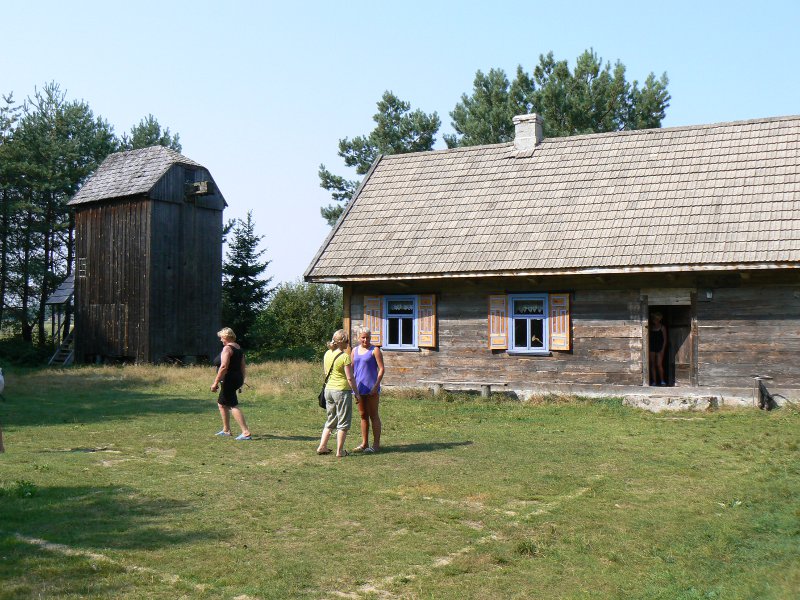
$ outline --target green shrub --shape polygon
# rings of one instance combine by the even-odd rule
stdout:
[[[24,341],[19,337],[0,338],[0,366],[5,365],[23,366],[26,367],[44,365],[53,353],[53,348],[49,344],[43,347],[39,347],[29,342]]]

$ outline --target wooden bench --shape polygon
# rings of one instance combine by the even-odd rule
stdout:
[[[432,386],[434,396],[441,394],[445,386],[454,386],[471,388],[475,389],[480,388],[482,398],[490,396],[492,387],[506,387],[508,384],[504,382],[486,382],[464,381],[425,380],[420,380],[419,383]]]

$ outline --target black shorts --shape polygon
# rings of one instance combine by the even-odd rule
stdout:
[[[220,390],[218,400],[218,404],[231,408],[238,405],[237,391],[243,386],[244,379],[241,373],[234,373],[232,374],[226,375],[222,382],[220,382]]]

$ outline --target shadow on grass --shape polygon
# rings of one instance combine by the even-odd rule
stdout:
[[[152,550],[217,537],[209,529],[184,524],[179,528],[172,526],[175,518],[194,509],[192,504],[171,499],[141,497],[134,488],[109,486],[97,487],[85,486],[55,487],[33,487],[29,496],[24,497],[10,489],[3,489],[0,495],[0,535],[13,536],[17,535],[45,540],[51,543],[62,544],[74,549],[97,551],[101,549],[139,549]]]
[[[82,423],[86,424],[111,420],[121,420],[159,414],[201,414],[216,409],[216,402],[212,399],[205,402],[183,397],[167,397],[160,395],[135,392],[125,389],[114,390],[114,388],[91,394],[80,394],[71,391],[68,399],[48,395],[40,397],[36,397],[30,394],[25,397],[10,399],[0,405],[2,413],[2,423],[7,429],[35,425],[52,425],[66,423]]]
[[[396,445],[382,446],[380,450],[380,454],[389,453],[410,453],[431,452],[450,449],[457,447],[473,445],[473,441],[464,441],[462,442],[434,442]]]
[[[253,435],[253,439],[277,440],[286,441],[319,441],[320,436],[286,435],[282,435],[264,434],[262,435]]]

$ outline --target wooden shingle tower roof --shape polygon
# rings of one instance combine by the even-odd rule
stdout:
[[[74,206],[116,198],[149,194],[171,167],[178,165],[203,169],[202,165],[167,147],[158,145],[139,149],[114,153],[108,156],[68,204]]]
[[[379,157],[346,210],[305,273],[306,280],[320,282],[482,276],[605,273],[751,268],[800,268],[800,116],[694,126],[542,139],[528,148],[511,143]]]

